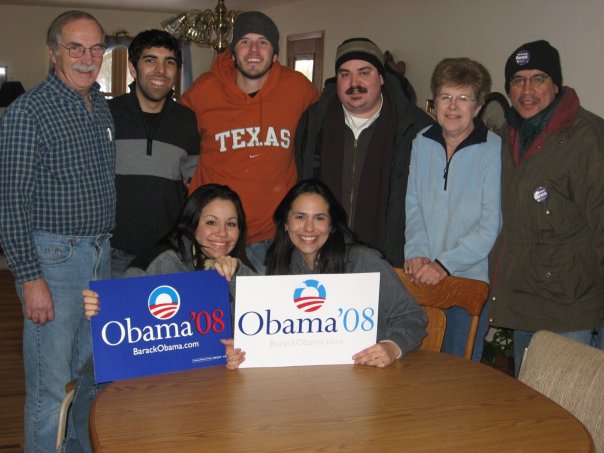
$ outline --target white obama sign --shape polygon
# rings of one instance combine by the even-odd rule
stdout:
[[[360,273],[356,274],[330,274],[256,277],[237,277],[234,330],[234,345],[246,352],[246,359],[240,367],[268,367],[337,364],[353,364],[352,355],[376,343],[380,273]]]

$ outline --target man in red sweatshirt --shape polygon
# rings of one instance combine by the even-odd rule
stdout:
[[[226,184],[238,193],[242,200],[248,222],[248,256],[257,269],[262,272],[265,253],[274,235],[272,216],[277,205],[296,181],[297,175],[294,154],[294,134],[298,120],[307,107],[318,99],[319,93],[303,75],[281,65],[278,60],[279,44],[279,32],[273,21],[262,13],[254,11],[241,14],[235,22],[230,50],[218,55],[210,71],[201,75],[182,97],[182,103],[196,113],[201,139],[199,165],[191,181],[189,190],[193,191],[201,185],[209,183]]]

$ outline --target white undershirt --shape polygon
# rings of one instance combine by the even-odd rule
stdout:
[[[374,121],[378,118],[381,112],[383,105],[383,96],[384,95],[380,94],[380,106],[378,110],[369,118],[362,118],[354,115],[350,112],[342,105],[344,112],[346,125],[350,128],[353,133],[356,141],[360,135],[362,131],[371,126]]]

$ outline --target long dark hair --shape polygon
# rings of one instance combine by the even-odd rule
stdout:
[[[273,217],[276,228],[276,235],[267,253],[265,263],[267,267],[267,275],[283,275],[289,273],[289,266],[294,247],[285,228],[292,205],[299,196],[309,193],[320,195],[329,205],[330,226],[330,232],[326,242],[318,252],[314,273],[344,273],[347,254],[347,246],[359,242],[347,225],[347,216],[345,211],[326,184],[316,179],[308,179],[300,182],[291,188],[276,209]]]
[[[239,232],[239,237],[230,255],[241,260],[247,266],[253,268],[246,254],[246,240],[247,228],[245,215],[240,198],[235,192],[226,185],[208,184],[197,188],[186,201],[179,216],[176,226],[167,238],[170,246],[184,258],[192,255],[193,262],[196,269],[203,269],[205,259],[209,258],[204,252],[203,247],[195,240],[195,234],[202,211],[210,202],[216,199],[229,200],[234,204],[237,213]]]

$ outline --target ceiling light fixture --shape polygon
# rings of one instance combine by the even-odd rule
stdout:
[[[199,10],[191,10],[168,19],[161,23],[164,29],[173,36],[180,39],[185,39],[199,44],[211,46],[215,52],[220,53],[228,48],[233,25],[240,11],[228,11],[224,4],[224,0],[218,0],[218,3],[214,11],[207,9],[203,12]]]

